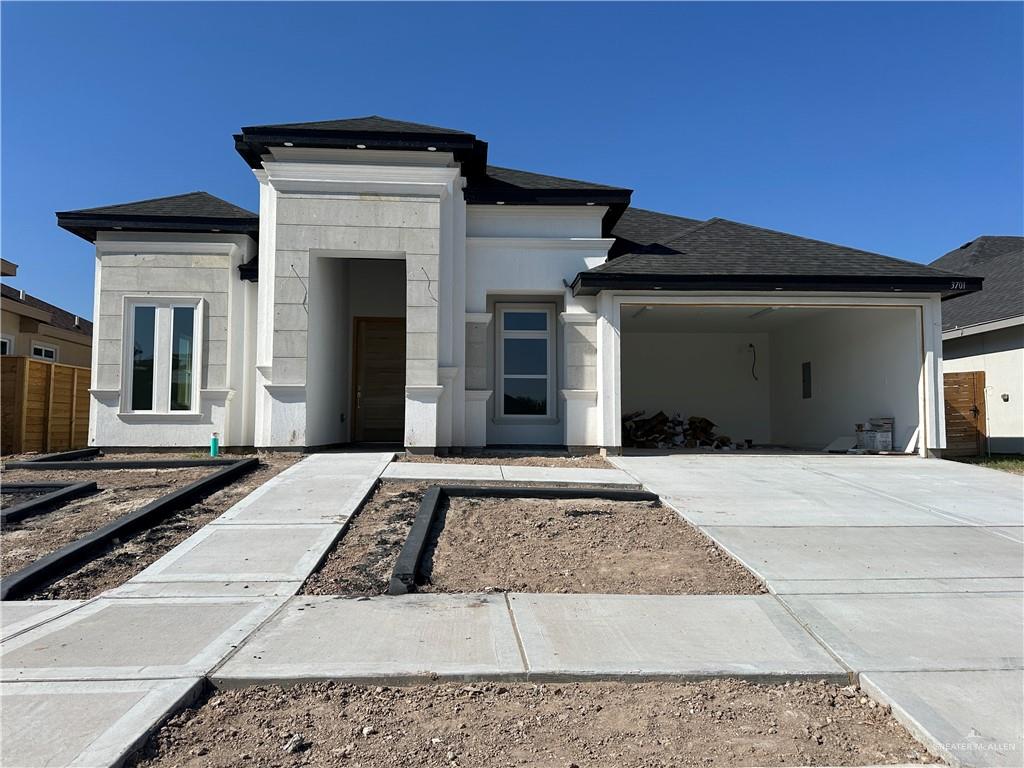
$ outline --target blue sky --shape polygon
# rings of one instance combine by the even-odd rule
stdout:
[[[1024,52],[1024,5],[1019,3],[647,4],[73,4],[7,2],[2,11],[2,256],[21,265],[16,285],[87,317],[92,313],[93,246],[55,227],[53,212],[203,189],[251,209],[257,208],[257,182],[233,148],[231,135],[244,125],[378,114],[472,131],[489,142],[492,163],[630,187],[635,205],[700,218],[716,215],[926,263],[979,234],[1021,234],[1024,205]]]

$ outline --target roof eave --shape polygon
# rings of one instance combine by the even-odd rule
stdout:
[[[243,234],[258,240],[259,221],[257,216],[252,219],[205,217],[137,216],[139,215],[102,216],[69,212],[56,212],[58,226],[94,244],[98,232],[103,231],[174,232],[208,233],[215,234]]]
[[[499,192],[491,190],[482,190],[472,191],[468,187],[464,193],[467,205],[528,205],[551,206],[602,206],[606,208],[602,221],[602,236],[609,237],[612,229],[629,206],[632,190],[508,190]]]
[[[263,131],[257,129],[243,128],[242,133],[234,135],[235,148],[252,169],[262,168],[262,158],[269,153],[271,147],[288,146],[312,148],[424,151],[451,152],[463,165],[467,175],[481,173],[486,166],[487,143],[470,134],[394,133],[304,129],[279,129]]]
[[[595,295],[604,290],[637,290],[702,291],[716,290],[731,291],[783,291],[940,293],[945,299],[981,290],[983,279],[955,277],[952,281],[946,278],[903,277],[899,276],[892,277],[807,275],[671,275],[582,272],[577,274],[572,284],[573,295]]]

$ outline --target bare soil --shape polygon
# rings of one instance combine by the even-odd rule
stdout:
[[[902,764],[938,762],[895,721],[887,707],[875,704],[852,685],[845,688],[823,682],[764,685],[724,679],[692,683],[444,684],[403,687],[373,687],[326,683],[304,684],[292,688],[260,687],[213,693],[204,704],[176,715],[151,737],[132,766],[143,767],[217,768],[291,766],[390,768],[428,766],[573,768],[653,768],[657,766],[760,766]]]
[[[271,478],[302,458],[302,453],[259,453],[260,467],[156,525],[130,538],[113,544],[105,551],[77,570],[58,580],[37,590],[29,599],[88,599],[124,583]],[[175,487],[147,488],[144,479],[147,474],[179,478],[175,486],[185,485],[185,472],[198,478],[216,470],[212,468],[166,470],[119,470],[112,472],[124,478],[120,490],[130,508],[123,508],[110,518],[117,517],[171,491]],[[88,478],[95,479],[100,488],[107,488],[105,477],[108,471],[83,471],[74,474],[77,479]],[[26,472],[36,477],[52,473],[31,470]],[[49,517],[55,513],[50,513],[39,518],[29,518],[25,523]],[[99,526],[92,526],[81,532],[80,536]],[[64,512],[72,505],[68,505],[57,512]],[[7,528],[0,542],[6,541]]]
[[[3,486],[0,490],[0,509],[6,510],[6,509],[26,503],[44,495],[52,491],[46,490],[35,490],[13,489],[7,486]]]
[[[111,521],[131,512],[164,495],[210,474],[214,468],[145,469],[73,471],[67,470],[4,470],[3,479],[4,483],[53,482],[69,483],[90,480],[97,482],[98,492],[78,499],[43,514],[29,517],[21,521],[5,525],[0,533],[0,573],[5,575],[14,572]]]
[[[658,502],[622,502],[599,499],[507,499],[453,497],[442,515],[443,527],[432,550],[426,554],[424,570],[428,581],[421,590],[455,593],[483,591],[640,594],[758,594],[765,591],[758,580],[709,539]]]
[[[431,463],[447,463],[568,468],[588,468],[615,469],[613,465],[600,455],[571,456],[563,452],[527,452],[511,450],[489,449],[485,451],[471,451],[458,455],[440,456],[399,453],[396,460],[400,462]]]
[[[423,494],[432,483],[420,483],[387,481],[381,483],[373,494],[352,517],[345,532],[328,555],[321,567],[309,576],[300,593],[314,595],[331,595],[342,594],[364,596],[382,595],[386,593],[393,568],[419,507]]]
[[[645,594],[763,594],[761,582],[716,545],[666,507],[656,504],[587,499],[553,500],[456,497],[442,510],[435,538],[424,557],[423,568],[430,581],[419,586],[420,591],[457,593],[491,591]],[[417,512],[422,495],[431,483],[385,482],[352,518],[347,530],[320,567],[306,582],[301,593],[317,595],[378,595],[386,593],[393,568]]]

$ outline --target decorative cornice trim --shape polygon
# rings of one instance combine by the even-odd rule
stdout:
[[[563,312],[559,314],[559,318],[564,324],[583,325],[595,325],[598,318],[598,314],[583,312]]]
[[[560,391],[562,395],[566,400],[576,400],[589,401],[592,405],[598,403],[598,390],[572,390],[564,389]]]

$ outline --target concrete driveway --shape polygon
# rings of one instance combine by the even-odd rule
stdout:
[[[758,574],[782,603],[844,664],[860,675],[861,685],[890,704],[899,718],[954,765],[1024,767],[1024,493],[1024,478],[970,465],[911,457],[741,454],[629,456],[613,460]]]

